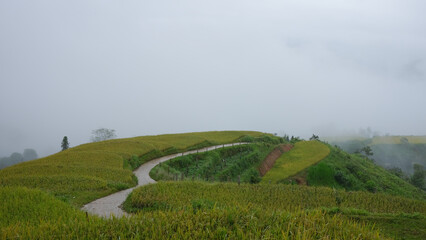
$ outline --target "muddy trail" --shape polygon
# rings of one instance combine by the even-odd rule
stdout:
[[[270,153],[267,156],[259,168],[259,173],[260,171],[261,176],[264,176],[273,166],[278,158],[284,153],[290,151],[293,147],[293,145],[289,144],[282,144],[277,147]]]

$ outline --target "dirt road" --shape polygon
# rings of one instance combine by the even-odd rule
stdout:
[[[92,202],[85,205],[82,210],[94,215],[105,217],[111,217],[113,216],[118,217],[127,216],[128,214],[123,211],[120,206],[125,200],[135,187],[133,187],[96,200]],[[150,170],[160,163],[171,159],[176,157],[190,154],[198,152],[204,152],[226,147],[239,145],[247,143],[234,143],[232,144],[219,145],[191,151],[166,156],[152,160],[142,165],[137,169],[133,172],[138,179],[138,186],[147,185],[145,184],[155,183],[156,181],[150,178],[149,174]]]

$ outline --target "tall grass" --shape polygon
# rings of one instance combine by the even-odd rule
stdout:
[[[312,187],[292,185],[262,184],[258,185],[229,183],[212,183],[186,181],[182,182],[160,182],[154,185],[149,185],[135,189],[126,201],[125,206],[128,211],[149,210],[180,210],[191,209],[195,206],[200,206],[199,209],[208,208],[206,209],[215,208],[221,209],[234,208],[238,209],[257,208],[275,210],[296,211],[299,209],[313,209],[321,207],[337,207],[362,209],[374,213],[417,213],[426,214],[426,202],[422,201],[384,194],[374,194],[366,192],[347,192],[324,187]]]
[[[37,190],[17,188],[0,188],[0,196],[7,201],[7,205],[0,205],[0,239],[332,239],[383,239],[382,235],[370,225],[355,222],[338,214],[329,214],[325,211],[319,210],[306,211],[302,210],[297,210],[293,212],[279,211],[267,209],[244,208],[218,208],[214,206],[210,208],[200,208],[195,205],[188,210],[171,210],[147,211],[129,218],[114,219],[104,219],[93,216],[87,216],[81,212],[47,194]],[[23,209],[21,205],[29,205],[29,209]],[[17,201],[14,206],[13,200]]]

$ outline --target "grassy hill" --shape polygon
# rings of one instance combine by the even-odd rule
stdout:
[[[125,209],[135,214],[130,218],[108,219],[87,215],[74,207],[99,197],[136,184],[131,170],[150,159],[164,155],[211,145],[242,141],[250,141],[255,143],[216,150],[212,152],[185,156],[163,164],[161,168],[164,173],[166,166],[170,166],[173,171],[198,174],[205,171],[215,174],[215,181],[221,180],[222,171],[231,166],[239,167],[229,171],[233,176],[254,168],[257,163],[253,159],[261,160],[281,140],[258,132],[243,132],[232,131],[165,135],[120,139],[82,145],[48,157],[10,167],[0,171],[0,239],[148,239],[254,239],[426,239],[426,202],[425,193],[383,169],[361,155],[347,153],[338,148],[315,141],[298,142],[292,150],[283,154],[271,171],[274,181],[264,180],[264,184],[246,184],[192,181],[190,177],[178,182],[161,182],[138,188],[129,196],[124,205]],[[305,177],[309,186],[280,184],[274,182],[288,183],[288,179],[298,175]],[[228,165],[221,163],[224,158]]]
[[[47,157],[23,163],[0,170],[0,186],[23,186],[31,188],[38,188],[51,193],[58,197],[75,205],[80,206],[93,200],[120,190],[135,186],[137,182],[132,172],[134,168],[147,161],[160,156],[213,145],[235,142],[246,136],[258,137],[264,135],[260,132],[238,131],[223,131],[221,132],[210,132],[175,134],[118,139],[81,145]]]

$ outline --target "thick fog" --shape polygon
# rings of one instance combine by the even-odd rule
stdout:
[[[91,1],[84,0],[64,1],[0,0],[0,157],[32,147],[41,157],[59,151],[63,136],[67,136],[72,147],[89,141],[93,129],[104,127],[116,130],[118,137],[127,137],[167,133],[220,130],[252,130],[305,137],[314,133],[320,136],[354,131],[369,127],[383,134],[426,135],[426,2],[422,0],[327,0],[281,1],[228,0],[200,1],[195,0],[109,1],[105,0]]]

